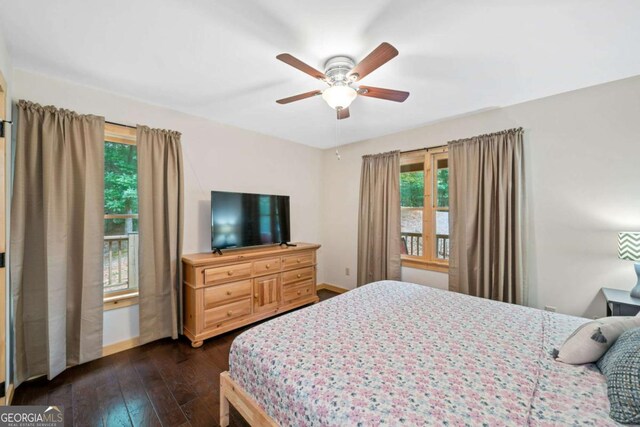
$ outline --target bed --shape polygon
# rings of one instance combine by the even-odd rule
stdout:
[[[610,419],[605,378],[594,365],[570,366],[554,361],[550,354],[576,327],[589,320],[464,295],[403,282],[381,280],[299,311],[291,313],[252,328],[235,339],[230,352],[230,370],[221,375],[221,425],[227,425],[229,401],[253,425],[310,426],[433,425],[545,426],[568,425],[617,425]]]

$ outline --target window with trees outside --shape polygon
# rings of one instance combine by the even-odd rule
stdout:
[[[136,133],[135,129],[106,123],[105,127],[104,166],[104,210],[103,275],[105,308],[109,308],[108,303],[114,308],[123,306],[122,301],[137,297],[138,280],[138,187]]]
[[[401,241],[402,262],[403,266],[440,271],[448,271],[449,247],[449,191],[448,158],[447,147],[433,148],[405,153],[401,155],[400,181],[401,203]]]

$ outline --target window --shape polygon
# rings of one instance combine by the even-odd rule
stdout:
[[[413,267],[441,271],[447,271],[449,254],[449,202],[448,155],[446,146],[432,149],[416,151],[402,154],[400,176],[402,260],[403,266]]]
[[[105,309],[109,303],[114,308],[123,306],[120,300],[137,297],[138,279],[138,235],[137,148],[135,142],[135,129],[109,124],[105,124],[104,167],[104,210],[103,277],[105,301]]]

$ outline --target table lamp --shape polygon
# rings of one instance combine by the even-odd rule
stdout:
[[[631,291],[631,297],[640,298],[640,263],[637,261],[640,261],[640,232],[620,232],[618,235],[618,255],[620,259],[631,261],[635,261],[635,270],[638,277],[638,280],[635,286]]]

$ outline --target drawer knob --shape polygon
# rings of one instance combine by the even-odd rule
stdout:
[[[299,258],[297,258],[297,263],[300,263],[301,261],[301,259]]]
[[[233,275],[233,270],[229,270],[228,273],[229,276]]]
[[[266,264],[265,268],[268,269],[270,268],[270,264]]]
[[[301,293],[301,292],[299,289],[297,292],[297,295],[300,295]]]
[[[233,312],[232,311],[228,311],[227,313],[227,317],[228,315],[229,317],[233,315]]]
[[[231,291],[227,291],[226,293],[227,295],[231,295],[233,293]]]
[[[297,278],[301,278],[301,274],[297,274]]]
[[[254,296],[255,299],[258,299],[259,298],[259,294],[257,293],[255,293]]]

